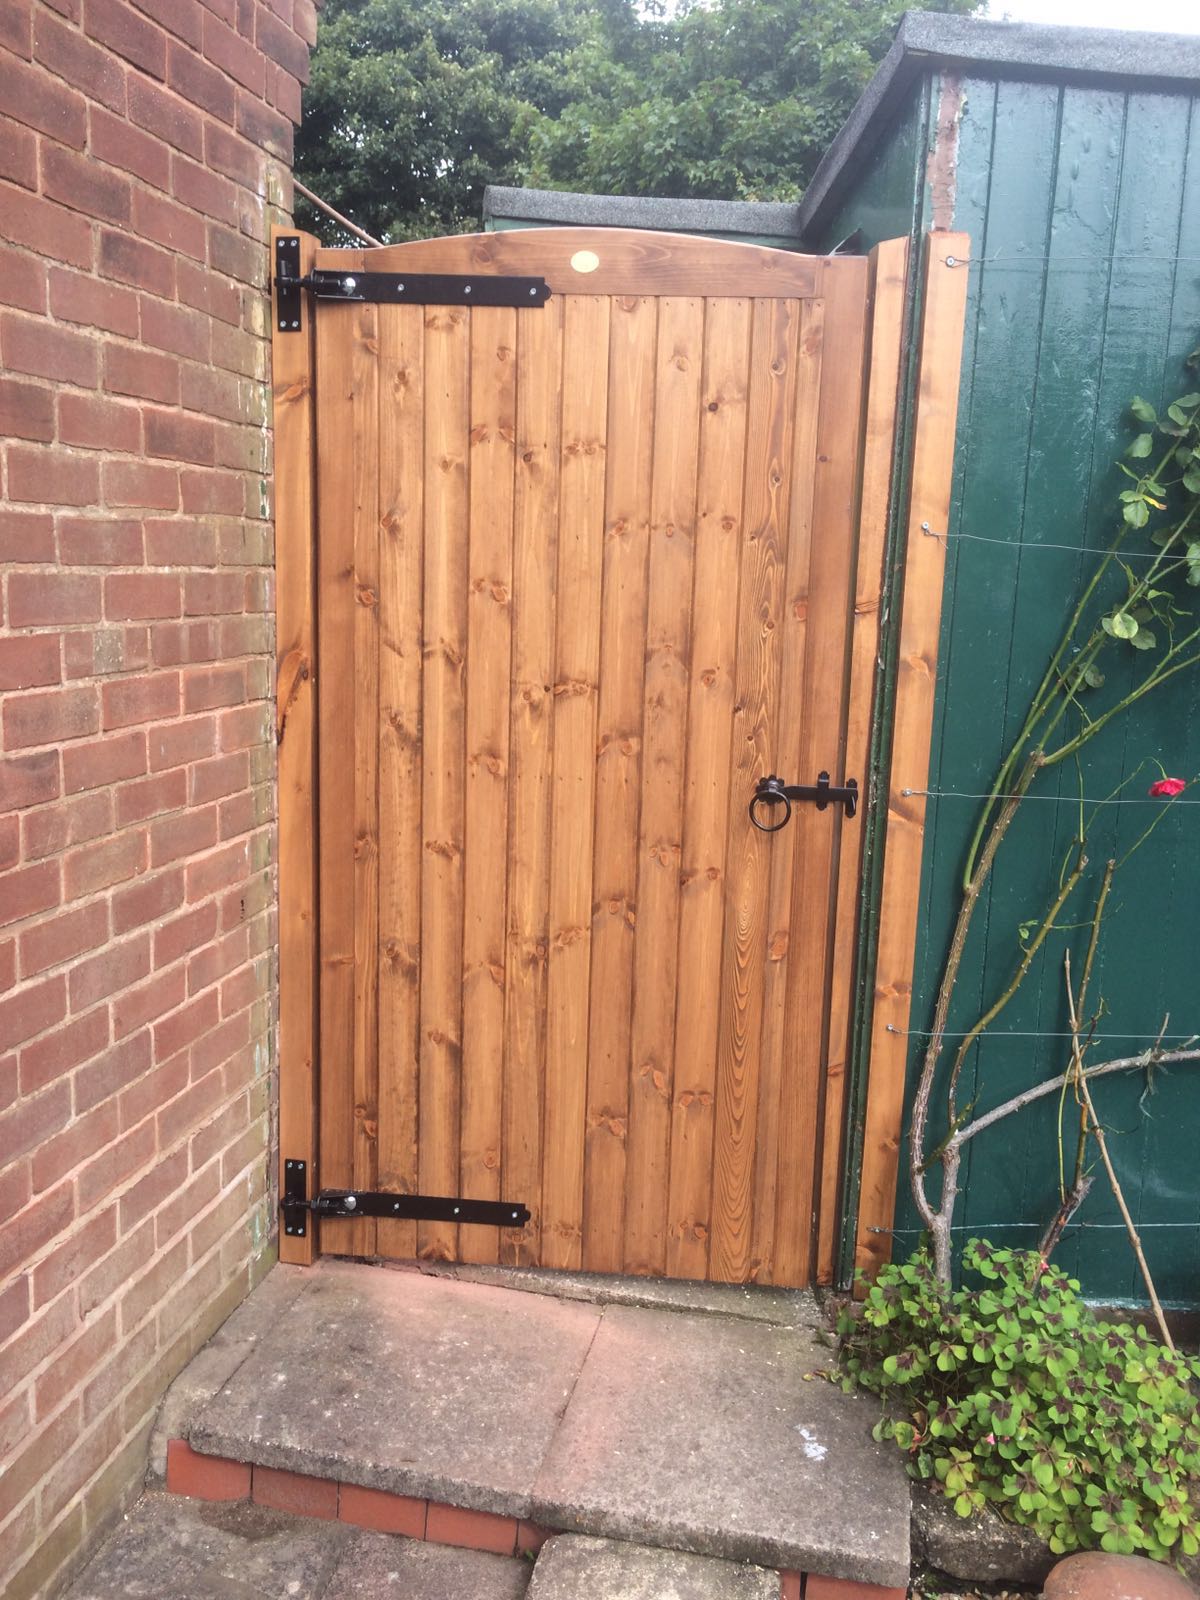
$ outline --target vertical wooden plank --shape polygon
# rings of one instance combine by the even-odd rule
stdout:
[[[947,528],[968,273],[969,240],[965,234],[939,233],[927,237],[903,595],[893,730],[879,936],[875,975],[868,1092],[858,1224],[857,1264],[870,1271],[888,1257],[891,1228],[899,1163],[925,805],[918,791],[927,787],[945,563],[944,542],[921,532],[924,522],[934,531]]]
[[[642,754],[641,728],[643,691],[658,301],[623,295],[611,305],[606,497],[596,770],[596,800],[585,1161],[583,1266],[590,1271],[622,1271],[634,945],[637,911],[637,844]]]
[[[865,784],[880,632],[880,600],[896,427],[909,244],[907,238],[882,242],[871,254],[872,310],[855,587],[845,721],[845,774]],[[820,1154],[816,1282],[833,1283],[845,1109],[846,1070],[856,953],[865,815],[857,823],[843,824],[837,866],[837,896],[829,1005],[829,1035]]]
[[[670,1138],[674,1075],[675,994],[678,952],[682,814],[686,745],[700,398],[703,370],[704,300],[666,297],[659,304],[645,659],[633,1016],[631,1028],[629,1110],[623,1267],[633,1273],[660,1274],[665,1270]]]
[[[751,1252],[752,1274],[757,1282],[806,1283],[808,1271],[793,1264],[781,1277],[777,1270],[777,1243],[787,1252],[796,1219],[777,1217],[777,1198],[787,1173],[806,1160],[807,1153],[786,1138],[782,1123],[787,1093],[795,1070],[797,1041],[787,1031],[786,999],[789,980],[798,968],[818,958],[808,929],[793,922],[794,885],[806,864],[805,823],[813,816],[828,830],[831,817],[796,807],[790,824],[768,840],[767,923]],[[820,433],[831,384],[823,364],[827,309],[820,300],[800,303],[796,359],[796,393],[792,448],[780,506],[788,528],[784,594],[776,645],[780,658],[780,681],[772,745],[772,770],[794,783],[815,781],[802,756],[806,701],[813,695],[814,679],[837,674],[837,658],[809,652],[812,573],[823,557],[814,548],[814,509],[823,467]],[[819,1033],[825,996],[818,993],[804,1027]],[[818,545],[845,532],[819,524]]]
[[[354,1187],[364,1163],[356,1151],[364,1119],[356,1115],[358,994],[355,971],[359,926],[355,896],[362,883],[356,860],[357,739],[362,731],[355,716],[357,619],[356,533],[367,495],[373,499],[376,487],[365,484],[360,439],[375,427],[374,356],[367,342],[373,340],[374,308],[326,306],[317,318],[317,424],[319,441],[343,440],[342,450],[323,449],[318,485],[318,623],[322,672],[319,690],[320,948],[320,1132],[317,1183],[321,1187]],[[366,1254],[375,1236],[364,1220],[324,1223],[321,1245],[346,1254]],[[353,264],[361,270],[362,252],[349,252]],[[364,384],[369,384],[370,406],[365,403]]]
[[[547,981],[547,1032],[543,1176],[542,1265],[578,1269],[582,1255],[583,1165],[589,999],[596,718],[603,541],[609,302],[605,296],[566,296],[564,307],[560,505],[554,687],[555,700],[550,881],[550,940]]]
[[[354,1140],[353,1183],[362,1189],[377,1188],[378,1024],[378,803],[377,786],[379,723],[379,347],[377,307],[363,307],[354,359],[355,406],[354,631],[353,717],[354,725]],[[377,1231],[375,1219],[362,1219],[354,1225],[360,1249],[367,1254],[375,1254]]]
[[[723,946],[714,1141],[713,1204],[710,1277],[718,1281],[746,1281],[750,1273],[753,1190],[770,840],[751,826],[746,810],[757,779],[771,771],[779,667],[778,634],[782,609],[786,534],[781,497],[789,468],[795,403],[798,301],[761,300],[754,305],[741,561],[729,824],[727,897]]]
[[[501,1259],[510,1264],[535,1264],[540,1260],[542,1137],[545,1074],[551,772],[561,418],[559,397],[562,365],[563,301],[557,295],[542,309],[521,313],[517,329],[516,453],[514,496],[512,641],[507,925],[502,1143],[502,1193],[529,1206],[532,1216],[526,1229],[501,1232]]]
[[[709,299],[706,310],[696,521],[693,630],[689,677],[688,729],[680,878],[681,888],[666,1269],[671,1277],[699,1279],[707,1276],[711,1224],[713,1132],[732,737],[750,337],[752,309],[749,300]]]
[[[497,1200],[500,1196],[505,980],[507,841],[515,413],[516,311],[481,307],[472,311],[469,458],[469,533],[467,619],[465,861],[464,883],[462,1104],[460,1193],[470,1199]],[[500,1252],[497,1229],[469,1225],[460,1231],[460,1260],[495,1263]]]
[[[279,1129],[281,1162],[301,1159],[315,1178],[317,1072],[316,708],[314,699],[316,591],[314,318],[306,306],[301,332],[274,332],[272,346],[276,584],[276,738],[278,747],[280,1016],[279,1021]],[[279,1243],[281,1261],[307,1265],[314,1259],[316,1229],[310,1227],[303,1238],[288,1237],[281,1225]],[[310,271],[317,240],[300,233],[300,274]],[[296,230],[275,228],[270,246],[279,234],[295,235]]]
[[[469,312],[459,307],[428,307],[425,316],[425,562],[424,585],[422,961],[420,1015],[420,1102],[419,1177],[422,1193],[453,1195],[459,1180],[462,999],[465,692],[468,502]],[[449,1224],[419,1223],[417,1252],[426,1259],[456,1259],[457,1228]]]
[[[829,770],[836,784],[844,778],[843,722],[848,646],[854,591],[868,280],[866,259],[829,259],[822,263],[825,317],[821,396],[814,465],[813,538],[808,574],[804,688],[798,714],[800,782],[814,782],[819,770]],[[775,1281],[797,1285],[810,1281],[814,1249],[814,1186],[831,981],[832,926],[836,889],[833,870],[839,849],[842,809],[802,806],[792,817],[797,868],[793,876],[791,926],[797,959],[788,963],[784,1023],[788,1054],[783,1075],[779,1123],[781,1161],[776,1196]]]
[[[418,1127],[421,913],[422,715],[424,436],[424,311],[420,306],[379,307],[380,357],[380,539],[379,837],[381,841],[379,896],[379,1184],[382,1189],[411,1194],[418,1191]],[[379,1252],[394,1257],[415,1257],[417,1241],[415,1221],[378,1222]]]

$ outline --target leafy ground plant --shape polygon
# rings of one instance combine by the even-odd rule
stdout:
[[[963,1265],[975,1283],[954,1291],[941,1284],[927,1251],[882,1269],[860,1307],[845,1307],[838,1323],[844,1388],[864,1387],[888,1402],[875,1437],[893,1439],[907,1453],[909,1475],[934,1482],[964,1518],[990,1505],[1008,1519],[1031,1527],[1059,1554],[1092,1547],[1168,1560],[1200,1553],[1200,1508],[1189,1495],[1189,1480],[1200,1473],[1200,1408],[1194,1388],[1200,1363],[1168,1350],[1139,1328],[1100,1321],[1079,1297],[1079,1286],[1033,1252],[1004,1250],[974,1239],[963,1252]]]

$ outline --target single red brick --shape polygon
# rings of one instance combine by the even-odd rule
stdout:
[[[35,25],[34,53],[51,71],[85,93],[88,98],[120,112],[124,107],[126,71],[123,65],[110,51],[102,49],[88,40],[81,31],[67,26],[43,9],[39,9]]]
[[[180,251],[200,261],[204,260],[205,240],[205,220],[171,200],[144,189],[137,189],[134,194],[133,207],[133,220],[135,231],[141,236],[174,251]]]
[[[781,1581],[780,1600],[801,1600],[802,1592],[802,1573],[784,1570],[780,1574]]]
[[[0,103],[10,117],[23,124],[77,149],[83,149],[86,138],[86,103],[83,97],[36,66],[6,55],[0,58]]]
[[[33,1157],[32,1178],[35,1193],[41,1193],[73,1172],[107,1148],[119,1133],[118,1109],[115,1102],[104,1102],[85,1115],[73,1117],[68,1126],[52,1137],[41,1142]]]
[[[105,613],[109,619],[142,619],[178,616],[181,608],[181,586],[179,577],[172,573],[141,572],[112,575],[105,580]]]
[[[236,327],[242,324],[243,306],[241,286],[207,268],[181,260],[178,275],[178,294],[181,302]],[[226,384],[231,381],[231,375],[207,372],[198,368],[198,377],[214,384]],[[230,420],[238,421],[244,418],[244,408],[233,412]],[[205,406],[193,404],[192,409],[207,410]]]
[[[217,819],[215,807],[211,806],[155,820],[151,825],[151,865],[157,867],[210,848],[217,842]]]
[[[100,235],[99,270],[103,277],[168,298],[173,297],[175,285],[174,259],[165,251],[121,231],[102,229]]]
[[[190,773],[190,801],[193,805],[223,798],[247,787],[251,775],[248,752],[240,751],[195,764]]]
[[[124,834],[79,848],[64,858],[64,887],[69,898],[76,898],[130,879],[145,870],[146,837],[143,831]]]
[[[281,69],[277,69],[274,88],[274,106],[295,125],[299,126],[302,114],[302,96],[300,82]]]
[[[244,504],[240,480],[232,473],[211,470],[199,471],[184,470],[181,475],[182,506],[186,512],[239,515]]]
[[[249,41],[239,38],[237,34],[212,14],[205,16],[203,55],[248,90],[263,98],[265,91],[265,60]]]
[[[113,1029],[116,1038],[121,1039],[180,1005],[186,997],[186,971],[182,965],[153,979],[150,983],[117,996],[112,1005]]]
[[[177,403],[179,398],[179,362],[172,357],[150,351],[110,344],[105,346],[104,387],[112,392],[170,404]]]
[[[47,442],[54,438],[54,393],[50,388],[8,379],[0,379],[0,432],[8,436],[33,441]]]
[[[217,1025],[219,1020],[219,1005],[217,993],[209,991],[155,1025],[153,1032],[156,1061],[169,1060]]]
[[[46,686],[60,682],[62,674],[60,636],[56,634],[31,634],[0,639],[0,691]]]
[[[512,1556],[516,1548],[517,1526],[516,1519],[479,1511],[465,1509],[429,1501],[425,1539],[435,1542]]]
[[[47,274],[45,263],[32,256],[0,244],[0,304],[11,306],[18,309],[44,314],[47,300],[46,286]]]
[[[157,921],[179,907],[183,902],[184,875],[181,868],[174,868],[168,871],[148,876],[136,884],[114,895],[112,899],[113,931],[119,934]]]
[[[91,688],[59,689],[15,695],[6,700],[3,713],[3,725],[6,747],[10,750],[36,745],[58,743],[96,732],[99,725],[95,690]]]
[[[136,461],[108,460],[103,463],[102,484],[105,499],[111,506],[130,507],[145,507],[160,510],[176,510],[179,503],[178,469]]]
[[[267,708],[260,703],[247,706],[229,709],[221,713],[219,735],[220,749],[225,752],[265,743],[267,738]]]
[[[212,566],[216,560],[216,532],[212,526],[192,518],[180,519],[150,519],[145,523],[146,559],[151,566]],[[181,476],[181,487],[189,474],[184,472]],[[184,499],[186,510],[186,489]]]
[[[146,79],[135,77],[130,80],[128,92],[129,114],[131,121],[175,148],[197,157],[203,154],[203,125],[200,113],[177,94],[163,89]],[[180,47],[173,45],[171,49],[176,52]]]
[[[138,131],[123,118],[117,118],[94,106],[90,110],[89,149],[96,158],[136,177],[163,191],[170,187],[170,154],[160,141]]]
[[[76,1181],[79,1209],[83,1213],[96,1209],[101,1201],[151,1161],[155,1155],[155,1133],[152,1121],[145,1121],[108,1144],[106,1148],[78,1171]]]
[[[54,562],[53,518],[49,514],[5,509],[0,512],[0,562],[8,565]]]
[[[102,738],[88,744],[75,746],[63,753],[65,793],[72,794],[145,774],[147,770],[147,744],[145,731],[132,731]]]
[[[543,1528],[531,1522],[518,1520],[516,1554],[522,1555],[536,1556],[548,1539],[553,1536],[552,1531]]]
[[[159,623],[153,630],[152,650],[155,664],[161,666],[181,665],[215,660],[220,653],[219,630],[212,621],[200,623]]]
[[[133,1127],[147,1119],[151,1119],[149,1125],[153,1126],[154,1115],[161,1107],[177,1099],[186,1089],[189,1079],[187,1051],[183,1051],[171,1060],[158,1064],[144,1074],[121,1095],[119,1104],[123,1129]],[[140,1040],[144,1035],[134,1036]]]
[[[75,211],[113,223],[128,224],[131,218],[131,187],[128,179],[100,162],[70,150],[49,145],[44,148],[42,158],[42,178],[44,193]]]
[[[187,803],[187,781],[184,769],[174,769],[163,774],[144,779],[122,787],[117,793],[117,824],[122,826],[181,808]]]
[[[17,1269],[43,1252],[53,1239],[70,1225],[76,1214],[72,1182],[68,1182],[40,1197],[9,1221],[0,1234],[0,1282],[12,1275]]]
[[[44,320],[6,312],[0,322],[0,337],[6,366],[11,370],[84,387],[95,387],[98,374],[97,350],[93,339],[84,334],[47,324]]]
[[[20,939],[22,975],[27,978],[93,950],[107,939],[109,922],[108,907],[102,900],[66,912],[42,922],[22,934]]]
[[[217,906],[210,902],[174,919],[157,930],[155,936],[155,967],[160,968],[175,961],[214,935],[217,925]]]
[[[190,463],[212,463],[214,456],[214,442],[213,425],[209,419],[178,412],[170,412],[147,409],[143,413],[146,438],[146,451],[150,456],[165,457]]]
[[[166,38],[161,29],[139,16],[120,0],[87,0],[84,22],[86,33],[153,77],[163,79],[166,73]]]
[[[254,1465],[251,1495],[255,1503],[274,1509],[322,1519],[336,1519],[338,1512],[338,1486],[336,1482],[306,1476],[291,1472]]]
[[[139,414],[136,408],[91,395],[64,393],[58,398],[59,436],[63,443],[90,449],[136,452],[140,444],[141,431]],[[101,525],[93,521],[93,529]],[[64,561],[70,559],[64,554]]]
[[[100,617],[100,584],[96,578],[61,572],[14,573],[8,579],[9,623],[14,628],[53,626],[59,624],[80,624],[98,621]]]
[[[95,1011],[63,1025],[21,1050],[19,1060],[21,1094],[33,1093],[84,1063],[90,1063],[108,1043],[109,1032],[107,1008],[99,1007]],[[88,1109],[96,1100],[80,1096],[81,1078],[77,1078],[75,1108],[77,1115]]]
[[[0,18],[0,45],[26,60],[31,59],[31,11],[30,0],[12,0]]]
[[[15,813],[0,817],[0,869],[7,870],[18,862],[20,853],[20,818]]]
[[[143,561],[142,522],[135,520],[122,520],[108,515],[88,517],[61,516],[58,521],[59,543],[62,563],[73,566],[136,566]],[[60,407],[76,400],[85,406],[104,406],[106,402],[78,396],[62,396]],[[132,418],[136,429],[139,416],[134,408],[119,406],[114,409]],[[97,412],[95,426],[100,429],[106,425]]]
[[[32,503],[45,503],[49,497],[59,506],[87,506],[98,504],[100,476],[95,458],[44,445],[11,446],[8,451],[8,489],[11,500]]]
[[[26,866],[0,876],[0,924],[10,923],[55,908],[61,901],[60,874],[57,862],[46,862],[32,866]]]
[[[237,128],[247,139],[289,166],[293,158],[293,124],[289,117],[267,107],[254,97],[239,90],[237,109]]]
[[[92,261],[92,226],[89,220],[46,198],[16,191],[5,194],[4,231],[7,239],[58,261],[89,268]],[[0,84],[4,76],[0,62]]]
[[[112,1048],[92,1055],[74,1074],[74,1101],[76,1113],[80,1113],[108,1098],[119,1095],[148,1072],[152,1064],[152,1041],[148,1030],[121,1040]],[[122,1112],[122,1128],[132,1125]],[[122,1005],[129,996],[120,996],[115,1004]]]
[[[0,177],[30,190],[37,190],[37,141],[33,133],[5,117],[0,116]]]
[[[255,241],[211,222],[208,227],[208,262],[214,269],[239,282],[261,290],[267,286],[269,253],[260,249]]]
[[[342,1482],[340,1486],[338,1519],[365,1529],[423,1539],[425,1534],[426,1504],[423,1500]]]
[[[231,226],[237,226],[239,209],[239,194],[237,186],[229,179],[175,154],[172,161],[172,191],[179,202],[190,210]]]
[[[150,968],[150,938],[148,933],[141,933],[121,943],[110,945],[98,954],[76,963],[69,974],[69,991],[72,1013],[82,1012],[119,990],[126,989],[148,975]]]
[[[240,664],[210,668],[195,668],[184,672],[184,704],[186,712],[195,712],[225,706],[239,705],[246,700],[246,671]]]
[[[141,299],[141,328],[143,343],[198,362],[207,362],[210,353],[209,338],[209,319],[189,307],[183,307],[143,295]]]
[[[38,984],[27,986],[0,1004],[0,1048],[5,1050],[30,1040],[62,1020],[66,1013],[65,994],[65,981],[62,975],[57,975]]]
[[[104,728],[109,729],[178,715],[180,707],[179,673],[173,672],[159,672],[115,681],[104,685],[102,689]]]
[[[150,732],[149,738],[151,770],[157,771],[191,762],[213,754],[216,747],[216,726],[213,717],[192,717],[179,722],[154,728]]]
[[[166,1486],[169,1492],[193,1498],[212,1501],[240,1500],[249,1498],[251,1491],[251,1466],[247,1464],[196,1453],[183,1439],[170,1439],[167,1446]]]
[[[269,59],[302,84],[309,82],[309,50],[307,45],[290,26],[275,17],[265,8],[260,7],[257,12],[256,43]]]
[[[52,269],[49,278],[50,307],[55,317],[131,338],[137,337],[139,327],[137,297],[131,290],[82,274],[64,269]]]
[[[51,750],[23,757],[7,757],[0,762],[0,810],[24,808],[52,799],[60,793],[59,772],[59,751]]]
[[[23,822],[24,853],[27,860],[39,859],[111,832],[113,817],[111,796],[106,792],[93,791],[73,800],[44,807],[28,813]]]
[[[805,1600],[906,1600],[907,1592],[906,1587],[890,1587],[833,1578],[807,1573],[804,1586]]]
[[[53,1299],[76,1280],[84,1270],[116,1245],[116,1208],[110,1207],[88,1220],[85,1225],[59,1243],[35,1269],[32,1276],[34,1307],[38,1309]]]

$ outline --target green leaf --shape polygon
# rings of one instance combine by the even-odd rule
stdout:
[[[1182,480],[1183,486],[1191,493],[1200,495],[1200,466],[1192,466],[1185,472]]]
[[[1132,458],[1139,459],[1149,456],[1153,450],[1154,442],[1154,435],[1148,432],[1143,432],[1136,436],[1128,448],[1126,454]]]
[[[1149,509],[1144,500],[1139,497],[1126,502],[1123,513],[1124,519],[1127,524],[1135,528],[1145,527],[1149,520]]]
[[[1089,688],[1101,688],[1105,681],[1105,676],[1093,663],[1089,663],[1081,675],[1081,682]]]
[[[1139,625],[1134,617],[1127,612],[1119,611],[1110,616],[1102,619],[1102,628],[1112,637],[1128,640],[1133,639],[1137,634]]]
[[[1157,414],[1153,406],[1140,397],[1135,397],[1131,402],[1130,409],[1134,417],[1139,421],[1144,423],[1153,424],[1157,421]]]
[[[1143,627],[1139,626],[1138,631],[1130,641],[1134,649],[1146,651],[1155,648],[1157,643],[1156,637]]]

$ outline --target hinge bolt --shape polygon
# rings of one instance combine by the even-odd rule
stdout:
[[[347,1210],[355,1210],[357,1202],[354,1195],[347,1195],[345,1198],[344,1203]]]
[[[342,284],[343,289],[348,293],[353,291],[357,285],[357,280],[351,276],[343,279]]]

